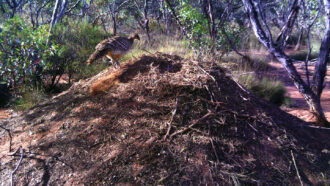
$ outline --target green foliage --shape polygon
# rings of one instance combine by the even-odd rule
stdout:
[[[57,49],[57,45],[55,45],[50,42],[50,45],[46,45],[47,37],[48,25],[41,26],[34,30],[31,26],[27,25],[24,20],[18,17],[14,17],[3,24],[3,30],[0,34],[0,59],[3,61],[0,65],[0,74],[3,81],[7,82],[11,87],[15,89],[17,85],[23,83],[27,85],[33,85],[33,80],[34,82],[36,76],[36,72],[35,68],[37,63],[44,69],[52,68],[50,63],[48,63],[48,59],[52,57]]]
[[[185,42],[192,48],[198,51],[203,52],[208,52],[213,47],[218,50],[229,52],[232,47],[228,41],[228,37],[234,46],[237,46],[240,42],[240,37],[243,30],[241,26],[234,22],[230,22],[222,23],[221,26],[215,34],[215,40],[213,44],[210,34],[208,20],[205,15],[201,13],[199,9],[194,7],[193,6],[190,0],[180,0],[181,5],[178,10],[179,14],[179,20],[184,26],[187,32],[188,39],[189,40]],[[219,24],[219,20],[215,20],[215,24],[217,25]]]
[[[308,54],[308,51],[306,50],[302,50],[292,53],[290,53],[289,56],[290,57],[296,60],[305,61]],[[318,52],[311,52],[310,57],[309,55],[309,60],[318,58],[319,54]]]
[[[208,23],[207,19],[199,12],[197,8],[192,7],[189,0],[181,0],[181,6],[182,6],[179,10],[179,19],[181,23],[184,23],[184,25],[187,30],[187,37],[188,35],[189,39],[188,43],[192,48],[200,50],[204,50],[206,45],[206,47],[211,45],[211,41],[209,37],[205,37],[208,33],[207,25]]]
[[[258,80],[254,75],[248,74],[250,75],[243,75],[239,77],[238,81],[248,89],[260,97],[265,99],[270,102],[278,106],[288,103],[288,98],[285,96],[286,92],[285,86],[279,81],[275,81],[265,78],[261,79],[263,80]]]
[[[23,87],[21,87],[21,91],[20,96],[17,96],[11,104],[15,110],[24,110],[28,109],[41,102],[45,100],[46,100],[47,96],[44,92],[45,91],[36,88],[32,88],[27,86]]]
[[[76,78],[84,78],[89,77],[88,75],[95,75],[92,73],[90,68],[94,69],[93,67],[86,67],[86,60],[88,59],[89,55],[93,53],[95,49],[95,47],[99,42],[107,37],[107,33],[104,32],[102,28],[88,23],[87,20],[85,20],[81,22],[73,22],[68,21],[57,25],[54,31],[52,38],[54,42],[58,43],[59,48],[55,56],[51,60],[56,66],[55,70],[61,69],[60,70],[61,73],[67,73],[70,77],[76,74]],[[105,67],[102,65],[94,68],[97,69]]]

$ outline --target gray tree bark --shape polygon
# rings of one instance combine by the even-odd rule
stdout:
[[[61,6],[61,8],[57,16],[56,15],[55,24],[59,22],[64,15],[66,7],[67,7],[68,1],[69,0],[63,0]]]
[[[330,125],[325,116],[322,108],[320,102],[320,97],[321,93],[317,94],[305,83],[297,71],[293,64],[294,60],[287,56],[281,48],[274,45],[273,41],[269,33],[265,32],[263,28],[267,28],[266,22],[264,20],[262,25],[259,20],[260,15],[254,4],[254,0],[242,0],[244,4],[245,8],[249,15],[251,24],[253,29],[256,36],[259,40],[268,50],[271,53],[280,61],[285,68],[297,89],[302,94],[310,108],[310,110],[314,113],[318,120],[318,123],[325,126],[330,127]],[[319,83],[315,87],[323,89],[323,84],[326,67],[327,57],[329,53],[329,35],[330,37],[329,25],[327,23],[327,32],[321,46],[320,53],[319,61],[316,66],[320,69],[316,69],[315,76],[315,82]],[[329,23],[329,19],[330,7],[327,6],[327,22]],[[330,5],[330,0],[324,0],[328,5]]]
[[[60,0],[56,0],[52,15],[50,26],[47,38],[47,45],[48,45],[50,34],[54,25],[55,25],[55,22],[57,14],[60,4]]]
[[[324,79],[326,75],[327,68],[327,64],[329,59],[330,41],[330,0],[323,0],[326,16],[325,14],[326,24],[326,28],[323,39],[321,44],[319,57],[317,62],[315,66],[315,73],[313,77],[313,87],[312,87],[314,92],[317,96],[321,97],[322,91],[324,87]]]

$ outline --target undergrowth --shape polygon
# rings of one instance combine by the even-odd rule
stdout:
[[[290,99],[284,95],[287,93],[285,87],[282,82],[278,81],[275,81],[267,78],[263,78],[260,80],[256,78],[254,74],[246,74],[248,75],[243,75],[239,76],[238,80],[240,84],[241,84],[254,93],[260,97],[265,99],[270,102],[278,106],[280,106],[284,104],[287,105],[290,103]]]
[[[21,89],[21,93],[11,100],[10,104],[12,108],[16,110],[21,111],[28,109],[39,103],[44,101],[48,99],[50,95],[47,95],[44,90],[42,90],[34,88],[33,89],[29,87],[24,87],[22,88]]]

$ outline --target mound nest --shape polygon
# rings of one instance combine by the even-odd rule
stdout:
[[[240,184],[295,185],[301,181],[306,184],[326,184],[330,176],[329,163],[329,131],[309,127],[306,123],[257,98],[226,75],[224,70],[218,67],[212,67],[207,63],[198,62],[160,53],[144,56],[123,65],[120,69],[108,68],[93,78],[75,83],[71,88],[50,100],[38,105],[19,116],[5,122],[2,126],[11,130],[13,137],[13,149],[18,149],[20,145],[26,150],[22,164],[14,176],[14,182],[21,185],[25,184],[74,185],[87,184],[110,185],[117,184],[148,185],[162,184],[166,185],[217,184],[223,185]],[[0,155],[1,161],[0,178],[4,184],[9,183],[11,174],[21,156],[19,152],[12,156],[8,156],[9,142],[6,131],[0,131]]]

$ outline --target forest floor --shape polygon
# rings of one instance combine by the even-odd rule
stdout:
[[[265,72],[258,72],[258,76],[262,78],[262,77],[266,77],[273,80],[277,80],[281,81],[284,85],[286,89],[287,93],[287,97],[289,97],[291,102],[290,105],[282,107],[281,108],[288,113],[293,115],[307,122],[314,122],[316,118],[313,115],[309,110],[309,108],[306,102],[302,96],[294,85],[287,72],[281,63],[271,57],[269,57],[267,62],[272,68]],[[328,72],[325,78],[325,87],[322,94],[321,98],[321,102],[326,118],[330,121],[330,75]],[[294,64],[298,72],[306,83],[307,81],[305,69],[305,65],[302,61],[301,63],[296,63]],[[250,56],[270,56],[269,52],[263,50],[257,51],[259,50],[252,50],[252,51],[245,53]],[[315,62],[308,64],[309,76],[310,81],[312,81],[314,70]],[[292,49],[288,49],[284,52],[288,55],[299,53],[301,51],[296,51]],[[328,65],[328,70],[330,67],[330,65]]]
[[[232,80],[220,66],[210,67],[209,63],[195,61],[168,54],[157,53],[153,55],[146,55],[132,61],[127,61],[120,69],[108,68],[91,78],[74,83],[68,90],[27,110],[16,116],[11,111],[11,118],[2,122],[2,126],[12,133],[11,137],[6,130],[0,130],[0,179],[4,185],[10,185],[12,172],[22,156],[23,160],[13,178],[14,185],[153,185],[190,185],[194,184],[211,185],[218,183],[225,185],[294,185],[300,182],[310,185],[324,185],[329,182],[330,173],[329,162],[330,146],[328,129],[315,127],[281,110],[270,103],[256,97]],[[90,96],[90,90],[97,85],[109,85],[106,91],[96,96]]]
[[[305,101],[303,97],[294,85],[292,81],[289,77],[285,69],[279,62],[272,61],[268,64],[272,66],[271,70],[261,76],[266,76],[271,78],[277,80],[281,81],[285,85],[288,97],[290,98],[291,102],[289,106],[282,107],[282,109],[288,113],[293,115],[307,122],[314,122],[315,118],[309,110],[308,106]],[[326,117],[329,122],[330,118],[330,74],[328,73],[325,78],[325,87],[322,94],[321,101],[322,106]],[[4,119],[9,119],[14,112],[12,109],[4,108],[0,108],[0,121]],[[303,63],[299,63],[295,65],[298,71],[302,76],[305,81],[306,81],[305,71],[305,67]],[[310,80],[312,80],[312,76],[314,72],[314,67],[315,63],[311,63],[308,67],[310,72]],[[268,55],[268,52],[258,51],[254,51],[250,53],[252,53],[255,55]],[[62,80],[59,82],[64,84],[67,83],[67,77],[63,76]],[[290,50],[285,53],[290,53],[295,52]]]
[[[283,66],[279,63],[275,62],[271,62],[270,65],[275,68],[268,73],[273,77],[283,82],[286,88],[287,92],[287,96],[291,98],[291,103],[289,107],[284,107],[283,110],[305,121],[310,122],[314,122],[315,118],[312,113],[309,112],[309,108],[304,99],[292,82]],[[329,121],[330,119],[330,77],[329,72],[325,79],[325,87],[322,94],[321,101],[322,106],[324,110],[326,116]],[[305,67],[303,63],[294,64],[306,82]],[[308,66],[311,75],[310,76],[310,80],[312,80],[312,76],[314,72],[314,63]]]

